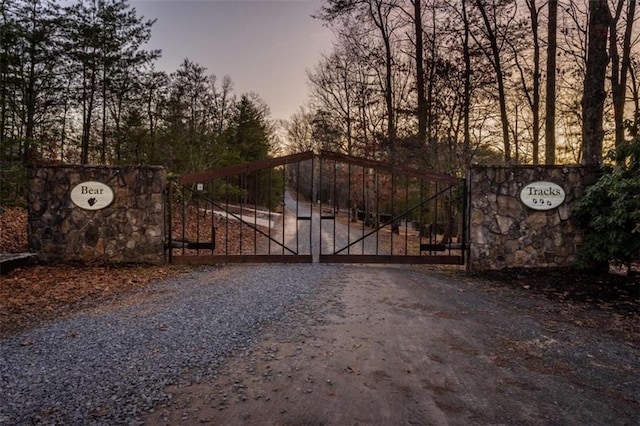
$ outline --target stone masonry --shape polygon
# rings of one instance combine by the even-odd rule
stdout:
[[[545,268],[568,267],[575,262],[577,252],[582,242],[582,232],[571,219],[572,206],[583,194],[585,186],[593,181],[595,174],[580,166],[519,166],[509,167],[487,166],[473,166],[469,172],[470,210],[470,267],[473,271],[512,268]],[[540,211],[529,208],[520,201],[520,191],[524,186],[536,181],[546,181],[555,183],[564,189],[566,196],[565,201],[558,207],[550,210]]]
[[[162,263],[164,254],[164,191],[166,183],[166,173],[164,168],[156,166],[107,167],[103,166],[69,166],[56,165],[30,169],[29,174],[28,204],[29,218],[29,244],[31,250],[37,252],[42,261],[67,261],[109,263]],[[114,196],[113,202],[105,208],[98,210],[86,210],[75,205],[71,200],[70,192],[77,184],[89,181],[97,181],[105,184],[113,190]]]

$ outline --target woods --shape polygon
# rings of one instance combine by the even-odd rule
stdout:
[[[220,78],[193,60],[185,59],[174,72],[158,71],[155,64],[162,52],[146,49],[154,22],[138,15],[128,0],[83,0],[62,3],[51,0],[19,0],[0,3],[0,157],[2,164],[0,191],[3,200],[19,197],[23,192],[24,168],[32,163],[103,164],[160,164],[177,174],[197,171],[234,162],[266,157],[273,146],[274,128],[269,119],[269,107],[255,94],[235,94],[231,76]]]
[[[607,151],[632,138],[638,115],[638,75],[640,63],[633,54],[639,50],[634,1],[606,0],[596,2],[582,1],[496,0],[489,1],[445,0],[384,1],[374,0],[328,0],[317,16],[337,34],[334,47],[309,74],[313,97],[304,110],[308,125],[335,149],[352,154],[412,163],[446,172],[463,174],[470,163],[508,164],[571,163],[600,164]],[[289,134],[294,149],[309,143],[298,139],[300,131]]]
[[[3,200],[21,194],[25,166],[37,162],[112,164],[159,164],[178,174],[262,158],[283,151],[296,152],[319,148],[461,175],[470,164],[602,163],[608,151],[635,137],[640,115],[640,69],[635,1],[445,0],[329,0],[319,4],[315,18],[327,25],[335,36],[333,49],[324,53],[307,73],[311,97],[287,122],[270,120],[269,107],[257,94],[235,92],[231,76],[219,76],[199,64],[196,58],[185,58],[175,71],[156,69],[162,51],[146,49],[155,22],[140,16],[128,0],[80,0],[62,3],[51,0],[18,0],[0,3],[0,151]]]

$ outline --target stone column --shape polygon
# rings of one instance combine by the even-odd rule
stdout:
[[[595,175],[591,170],[580,166],[518,166],[510,167],[488,166],[473,166],[469,171],[470,213],[470,266],[472,270],[489,270],[509,268],[548,268],[569,267],[575,262],[577,253],[582,241],[582,232],[575,224],[571,217],[572,207],[582,194],[586,185],[592,182]],[[564,202],[557,207],[547,210],[536,210],[528,207],[520,200],[520,192],[523,187],[537,181],[547,181],[559,185],[565,192]]]
[[[125,167],[65,166],[61,165],[30,169],[29,174],[28,205],[29,215],[29,244],[31,249],[37,252],[42,261],[61,261],[115,263],[163,263],[164,239],[164,192],[166,184],[166,173],[164,168],[157,166],[135,166]],[[75,204],[70,193],[77,185],[87,182],[100,182],[113,191],[113,201],[106,207],[91,211],[85,206]]]

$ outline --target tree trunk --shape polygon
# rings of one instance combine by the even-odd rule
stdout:
[[[391,37],[388,27],[388,18],[383,11],[384,1],[380,0],[375,0],[375,11],[371,9],[369,10],[375,24],[378,28],[382,37],[385,51],[385,100],[387,120],[387,127],[388,149],[389,153],[395,153],[396,131],[395,115],[393,103],[393,91],[392,62]]]
[[[9,26],[7,18],[6,7],[5,3],[3,1],[0,5],[0,18],[2,18],[2,25],[0,25],[0,152],[4,155],[8,155],[8,152],[4,152],[6,132],[5,125],[6,127],[7,105],[7,88],[8,80],[9,58],[7,36]]]
[[[395,116],[393,102],[392,73],[392,60],[390,38],[388,37],[384,37],[386,64],[386,70],[385,97],[387,113],[387,124],[388,142],[389,152],[392,153],[395,151],[396,135],[396,131]]]
[[[548,34],[547,57],[547,63],[546,72],[547,76],[546,85],[546,98],[545,111],[546,115],[545,128],[545,163],[551,165],[555,164],[555,152],[556,148],[555,131],[555,118],[556,106],[555,102],[556,82],[556,75],[557,23],[557,0],[549,0],[548,5]]]
[[[103,63],[102,90],[102,116],[101,145],[101,164],[106,165],[107,138],[107,70],[106,59]]]
[[[83,129],[81,149],[81,164],[87,164],[89,157],[89,147],[92,116],[94,105],[95,91],[96,75],[96,71],[92,68],[89,82],[84,83],[85,87],[83,89]]]
[[[602,151],[604,134],[603,127],[603,117],[604,103],[606,99],[605,83],[607,67],[609,59],[607,53],[607,38],[611,17],[609,8],[606,0],[592,0],[589,4],[590,16],[588,30],[588,41],[586,71],[584,83],[584,92],[582,101],[583,117],[583,153],[582,164],[599,166],[602,162]]]
[[[438,147],[438,139],[436,133],[434,124],[436,115],[435,110],[435,98],[434,94],[436,78],[436,58],[437,54],[435,44],[436,34],[435,36],[436,24],[435,9],[432,8],[431,15],[431,25],[433,29],[431,36],[429,65],[428,76],[428,86],[426,102],[426,136],[428,143],[428,149],[427,154],[431,159],[428,164],[432,169],[436,170],[440,169]]]
[[[532,111],[532,140],[533,145],[532,150],[533,160],[533,164],[539,164],[540,114],[540,45],[538,35],[539,23],[537,6],[535,0],[528,1],[530,11],[533,43],[534,48],[533,57],[534,64],[533,77],[533,99],[531,107]]]
[[[463,145],[464,153],[463,159],[465,167],[471,164],[471,145],[470,122],[471,90],[471,58],[469,42],[470,40],[470,31],[467,13],[467,4],[466,0],[462,0],[462,13],[464,24],[463,53],[465,69],[464,70],[464,98],[463,111],[464,141]]]
[[[631,91],[631,95],[634,108],[633,109],[632,120],[630,130],[632,138],[637,137],[638,133],[638,129],[640,117],[640,87],[638,86],[638,82],[636,78],[635,72],[631,66],[631,70],[630,74],[631,80],[630,87]]]
[[[31,146],[34,140],[35,121],[36,99],[35,87],[36,79],[35,65],[36,57],[36,41],[35,37],[36,25],[36,12],[35,7],[31,11],[31,26],[29,38],[29,64],[28,77],[26,82],[25,99],[26,121],[25,137],[24,160],[26,165],[29,161],[29,157],[31,150]]]
[[[414,0],[414,8],[416,55],[416,75],[417,97],[418,140],[419,146],[425,146],[426,142],[427,120],[427,112],[425,94],[425,85],[423,43],[422,9],[421,6],[422,0]]]
[[[610,29],[610,51],[612,70],[611,74],[612,96],[614,112],[615,136],[615,144],[617,148],[625,141],[624,113],[626,100],[627,78],[629,72],[630,66],[631,39],[635,14],[635,1],[629,1],[626,19],[626,26],[622,50],[622,57],[621,59],[618,52],[617,35],[617,24],[621,15],[624,4],[624,0],[619,0],[616,10],[615,18],[611,20]]]
[[[491,61],[494,68],[498,86],[498,94],[501,122],[504,151],[504,159],[507,164],[511,163],[511,151],[509,133],[509,124],[506,101],[506,93],[500,55],[500,49],[498,45],[497,35],[492,26],[484,5],[483,0],[476,0],[476,4],[481,14],[487,33],[491,48]]]

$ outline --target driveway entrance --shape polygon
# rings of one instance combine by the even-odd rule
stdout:
[[[172,230],[168,230],[168,257],[171,262],[206,264],[247,262],[338,263],[409,263],[464,264],[466,244],[466,216],[465,181],[451,176],[325,151],[318,155],[308,152],[233,166],[180,177],[174,185],[170,185],[168,223],[172,224]]]

